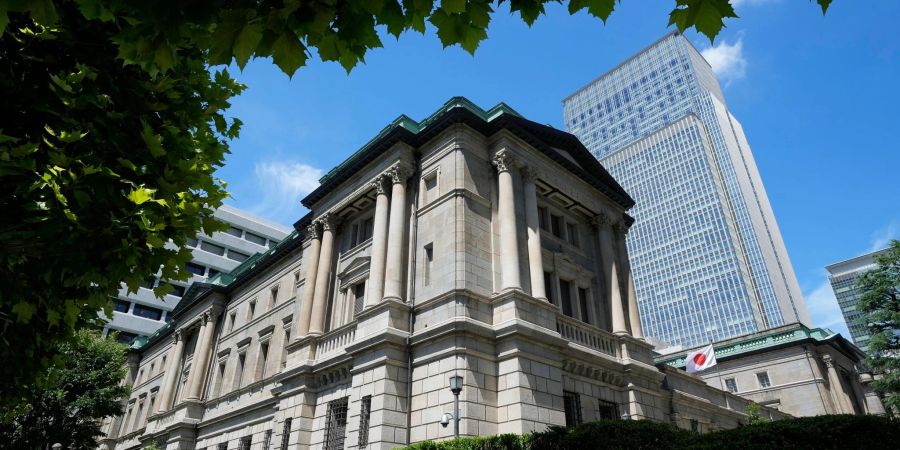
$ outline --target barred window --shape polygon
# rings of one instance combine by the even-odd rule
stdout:
[[[599,419],[618,419],[618,409],[616,403],[606,401],[602,400],[599,400]]]
[[[227,443],[219,443],[217,447],[218,450],[227,450]]]
[[[363,447],[367,445],[368,441],[369,424],[371,411],[371,404],[372,396],[363,396],[361,404],[361,408],[359,432],[359,441],[358,443],[359,447]]]
[[[348,404],[348,396],[340,399],[329,402],[326,415],[326,431],[325,450],[340,450],[344,449],[345,434],[347,418]]]
[[[252,435],[241,438],[240,443],[239,450],[250,450],[252,442]]]
[[[281,443],[280,450],[287,450],[288,448],[291,430],[292,418],[286,418],[284,422],[283,432],[282,433]]]
[[[582,417],[580,399],[579,394],[572,392],[564,391],[564,407],[566,423],[566,426],[575,426],[582,423]]]
[[[271,439],[273,432],[271,429],[265,431],[262,450],[268,450],[270,446],[271,442]]]

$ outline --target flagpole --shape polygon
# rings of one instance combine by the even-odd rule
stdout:
[[[716,372],[719,383],[718,385],[719,389],[723,391],[724,402],[726,409],[730,409],[728,398],[728,391],[727,386],[723,386],[722,382],[721,371],[718,365],[718,358],[716,358],[716,368],[717,366]],[[715,355],[715,350],[711,339],[709,339],[709,344],[712,349]]]

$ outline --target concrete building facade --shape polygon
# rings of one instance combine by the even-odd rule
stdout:
[[[874,376],[864,363],[865,355],[854,345],[839,334],[820,328],[811,329],[801,324],[791,324],[714,343],[717,365],[700,373],[700,377],[710,385],[794,416],[811,416],[829,414],[859,414],[886,415],[885,409],[880,399],[870,386]],[[657,357],[658,364],[684,368],[686,355],[695,349]]]
[[[153,441],[168,449],[384,449],[453,436],[453,427],[439,424],[443,413],[453,412],[449,377],[464,378],[459,398],[461,436],[521,433],[602,418],[650,419],[704,431],[744,424],[747,400],[712,387],[678,369],[654,366],[651,346],[643,341],[625,240],[632,200],[574,136],[527,120],[503,104],[486,111],[461,98],[453,98],[420,123],[403,115],[322,179],[322,185],[302,201],[312,211],[295,224],[295,231],[274,248],[205,283],[194,283],[164,329],[132,346],[129,380],[134,387],[123,416],[106,422],[102,449],[134,449]],[[776,419],[786,415],[766,407],[762,413]]]
[[[675,346],[690,347],[796,322],[812,325],[758,168],[741,124],[730,111],[711,67],[685,37],[676,32],[669,34],[563,100],[565,128],[577,136],[634,198],[638,205],[630,212],[636,220],[629,234],[628,249],[631,256],[642,325],[648,335]]]
[[[198,281],[204,282],[220,273],[228,273],[254,254],[267,251],[289,234],[290,230],[281,225],[276,224],[231,206],[223,205],[215,211],[214,216],[230,226],[227,230],[214,233],[210,236],[202,235],[188,242],[188,246],[192,248],[193,260],[186,267],[193,275],[185,282],[180,281],[162,280],[156,275],[149,277],[139,288],[137,292],[131,292],[123,285],[114,301],[114,314],[102,331],[104,336],[113,331],[117,331],[119,340],[128,344],[138,337],[148,337],[167,322],[172,311],[178,304],[191,284]],[[161,299],[154,296],[153,289],[164,283],[170,283],[173,287],[172,291]]]
[[[826,266],[828,273],[828,278],[854,343],[865,352],[869,338],[867,324],[863,312],[857,309],[857,305],[860,299],[860,294],[855,284],[858,278],[867,272],[877,267],[876,259],[884,250],[878,251],[858,256],[851,259]]]

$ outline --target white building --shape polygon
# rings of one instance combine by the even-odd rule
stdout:
[[[137,337],[146,337],[154,333],[168,321],[168,317],[192,283],[198,281],[205,281],[220,273],[228,273],[254,254],[266,251],[289,234],[289,229],[233,207],[223,205],[215,211],[214,216],[229,225],[229,230],[216,232],[211,236],[201,235],[187,244],[193,248],[193,260],[185,267],[194,275],[186,282],[160,280],[158,276],[150,276],[136,292],[129,293],[127,287],[122,286],[114,303],[114,315],[103,330],[104,337],[111,331],[118,331],[118,339],[129,344]],[[162,299],[156,298],[152,289],[166,282],[171,283],[174,289]]]
[[[486,112],[462,98],[453,98],[421,123],[401,116],[324,178],[320,187],[302,201],[312,211],[294,225],[297,230],[271,250],[204,284],[192,286],[165,329],[133,346],[129,381],[134,386],[124,416],[107,422],[103,449],[133,449],[153,441],[169,449],[384,449],[453,436],[453,426],[441,427],[440,418],[454,409],[449,377],[461,376],[459,427],[462,435],[519,433],[603,418],[652,419],[703,431],[744,423],[747,400],[709,386],[680,370],[655,367],[650,345],[643,341],[624,238],[633,201],[573,135],[526,120],[502,103]],[[764,407],[763,414],[779,419],[785,414]]]

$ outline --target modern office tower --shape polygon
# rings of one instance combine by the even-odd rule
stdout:
[[[865,351],[867,347],[869,336],[865,320],[862,319],[863,313],[856,308],[860,294],[855,285],[857,279],[866,272],[875,268],[877,264],[875,258],[885,251],[880,250],[826,266],[826,269],[829,273],[829,280],[854,343],[861,349]]]
[[[791,263],[741,124],[729,111],[712,68],[684,36],[672,32],[563,100],[566,129],[577,136],[636,201],[636,207],[629,212],[637,219],[629,234],[628,249],[631,256],[642,324],[646,335],[675,346],[689,347],[796,322],[811,324]]]
[[[211,236],[201,235],[187,244],[193,248],[193,261],[187,264],[187,268],[193,275],[187,282],[170,281],[175,289],[163,299],[158,299],[153,293],[152,289],[167,281],[160,280],[157,276],[151,277],[134,293],[129,293],[126,287],[122,287],[114,304],[114,312],[112,320],[107,324],[103,332],[104,336],[111,331],[119,331],[118,340],[128,343],[138,336],[149,336],[167,322],[169,313],[174,309],[189,286],[196,281],[204,281],[221,272],[228,273],[255,253],[266,251],[284,238],[291,231],[285,227],[271,222],[230,206],[222,206],[214,212],[215,217],[229,224],[229,229],[223,232],[216,232]]]

